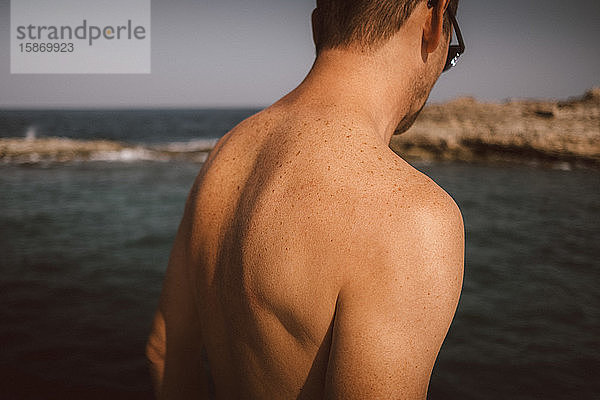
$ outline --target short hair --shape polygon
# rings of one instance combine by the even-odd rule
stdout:
[[[355,44],[364,49],[374,49],[397,33],[419,3],[426,0],[316,0],[317,6],[315,13],[316,34],[316,51],[318,55],[321,50],[335,48],[343,48]],[[455,12],[458,5],[458,0],[452,0],[449,7]],[[450,29],[450,22],[447,17],[444,26],[444,30],[447,35]]]

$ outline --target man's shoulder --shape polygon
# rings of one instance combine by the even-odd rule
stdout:
[[[427,257],[456,257],[464,248],[464,226],[461,211],[452,197],[429,177],[411,167],[403,167],[387,174],[384,179],[380,180],[370,199],[363,209],[365,217],[353,231],[358,235],[369,238],[369,246],[356,249],[359,253],[369,252],[368,258],[377,263],[381,277],[395,275],[398,271],[419,264],[439,265],[438,261],[426,260]],[[455,263],[447,266],[449,268],[458,268]],[[427,272],[421,267],[420,272]]]
[[[447,192],[428,176],[417,171],[412,173],[412,178],[407,179],[402,182],[396,195],[396,207],[404,208],[408,206],[409,214],[415,223],[424,224],[427,226],[430,224],[453,225],[458,225],[462,226],[462,216],[459,207],[451,195]]]
[[[393,192],[393,199],[389,202],[392,215],[390,222],[391,232],[408,235],[412,240],[426,242],[440,239],[453,240],[464,229],[461,211],[451,195],[449,194],[428,176],[411,167],[408,172],[404,172],[397,177],[398,189]],[[449,235],[452,232],[454,236]]]
[[[407,163],[399,160],[383,171],[379,179],[371,186],[369,199],[365,204],[370,210],[371,217],[377,217],[388,223],[379,226],[387,229],[391,228],[395,231],[400,231],[412,224],[424,225],[433,224],[457,225],[462,226],[462,217],[459,207],[452,197],[432,179]]]

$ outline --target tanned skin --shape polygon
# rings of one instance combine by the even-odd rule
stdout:
[[[174,244],[154,325],[147,348],[159,399],[207,399],[210,385],[218,399],[425,399],[431,372],[455,311],[462,286],[464,246],[464,231],[461,213],[451,197],[427,177],[392,152],[388,146],[394,131],[407,129],[424,104],[444,65],[450,39],[443,31],[443,15],[449,0],[442,0],[432,8],[421,2],[399,32],[374,52],[365,52],[356,47],[321,51],[306,79],[293,91],[268,108],[239,124],[219,141],[202,168],[192,188]]]

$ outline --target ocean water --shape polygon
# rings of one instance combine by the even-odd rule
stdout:
[[[199,163],[174,161],[160,162],[133,159],[129,161],[28,164],[0,164],[0,399],[129,398],[150,398],[152,394],[143,349],[160,290],[169,252],[189,189],[199,169]],[[600,396],[600,224],[600,171],[454,163],[416,164],[418,168],[432,177],[454,197],[463,212],[466,230],[466,259],[464,287],[457,313],[432,375],[429,399],[586,399]],[[0,111],[0,137],[32,135],[115,140],[138,144],[175,143],[217,138],[254,110],[210,111],[179,110],[155,111]]]
[[[257,109],[207,110],[178,109],[172,110],[161,110],[144,109],[136,110],[0,110],[0,137],[23,137],[29,134],[39,137],[62,137],[86,140],[100,139],[122,141],[133,144],[157,144],[185,142],[201,138],[219,138],[242,120],[255,113]]]

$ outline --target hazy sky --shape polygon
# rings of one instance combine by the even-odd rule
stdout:
[[[41,107],[218,107],[263,106],[270,104],[296,86],[303,78],[312,64],[314,55],[310,26],[310,13],[314,7],[314,0],[152,0],[152,75],[11,75],[9,55],[9,0],[0,0],[0,86],[0,108]],[[581,94],[590,87],[600,85],[600,2],[596,0],[461,0],[458,19],[467,44],[467,51],[456,68],[443,76],[432,93],[431,101],[443,101],[461,95],[472,95],[481,100],[501,100],[511,97],[562,98]]]

